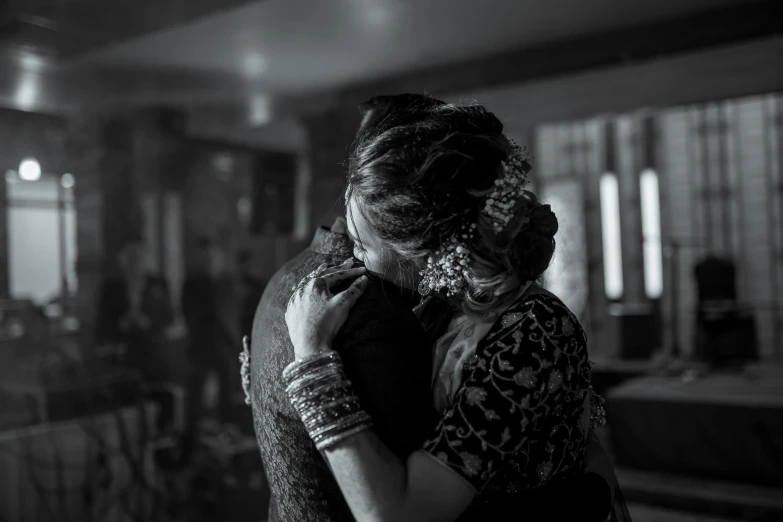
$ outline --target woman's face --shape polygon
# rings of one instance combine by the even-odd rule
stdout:
[[[348,202],[347,209],[347,223],[348,233],[354,245],[354,256],[363,262],[369,271],[381,277],[398,285],[408,288],[414,288],[416,283],[414,275],[411,271],[404,270],[397,255],[379,239],[366,219],[356,198],[351,197]]]

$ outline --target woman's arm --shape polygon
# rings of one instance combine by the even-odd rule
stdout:
[[[287,367],[283,374],[289,396],[317,447],[323,450],[350,508],[359,522],[455,521],[481,489],[510,461],[536,470],[529,478],[532,486],[546,483],[554,474],[576,464],[582,455],[574,446],[574,421],[553,423],[547,437],[546,449],[531,455],[530,432],[548,415],[560,416],[560,412],[579,416],[570,406],[587,392],[583,373],[589,371],[583,342],[571,319],[551,320],[554,310],[550,303],[540,308],[533,303],[521,306],[504,316],[490,343],[471,364],[471,371],[422,449],[413,453],[405,462],[396,459],[371,430],[371,421],[351,390],[338,355],[330,349],[337,328],[345,322],[347,311],[367,284],[360,280],[344,293],[330,294],[331,280],[342,276],[334,274],[315,278],[292,297],[285,317],[298,360]]]
[[[468,482],[455,472],[440,463],[423,450],[415,451],[405,462],[398,459],[380,440],[372,430],[366,430],[324,451],[336,479],[357,522],[453,522],[465,510],[474,498],[476,491]]]

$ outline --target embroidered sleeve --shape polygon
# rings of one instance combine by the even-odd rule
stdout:
[[[481,491],[496,474],[509,466],[518,467],[533,485],[545,481],[559,469],[564,472],[574,454],[574,439],[582,410],[577,404],[584,395],[589,384],[589,368],[584,335],[576,320],[562,304],[553,300],[538,300],[512,307],[500,320],[481,344],[471,367],[465,369],[465,380],[424,447],[432,456],[465,478],[477,491]]]

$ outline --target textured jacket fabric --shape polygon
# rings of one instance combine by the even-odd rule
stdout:
[[[253,325],[251,352],[251,382],[254,425],[271,492],[269,522],[332,521],[354,520],[322,455],[315,448],[298,416],[289,403],[282,381],[282,370],[295,358],[284,317],[291,293],[300,280],[323,263],[337,264],[352,256],[348,237],[320,228],[309,248],[290,261],[273,276],[260,301]],[[364,408],[373,418],[377,435],[402,459],[420,447],[433,421],[429,397],[432,360],[424,331],[411,311],[415,298],[403,289],[371,276],[367,289],[352,309],[348,319],[332,346],[341,353],[346,372]]]

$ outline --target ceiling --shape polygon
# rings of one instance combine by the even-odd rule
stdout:
[[[5,16],[0,15],[0,105],[27,110],[59,112],[77,108],[169,105],[218,119],[258,126],[278,114],[326,100],[345,89],[506,52],[550,44],[739,4],[752,4],[754,0],[529,0],[268,0],[261,1],[175,0],[21,0],[0,3],[6,5]],[[19,32],[19,12],[26,18],[29,32]],[[16,28],[15,36],[9,38],[7,28]]]

